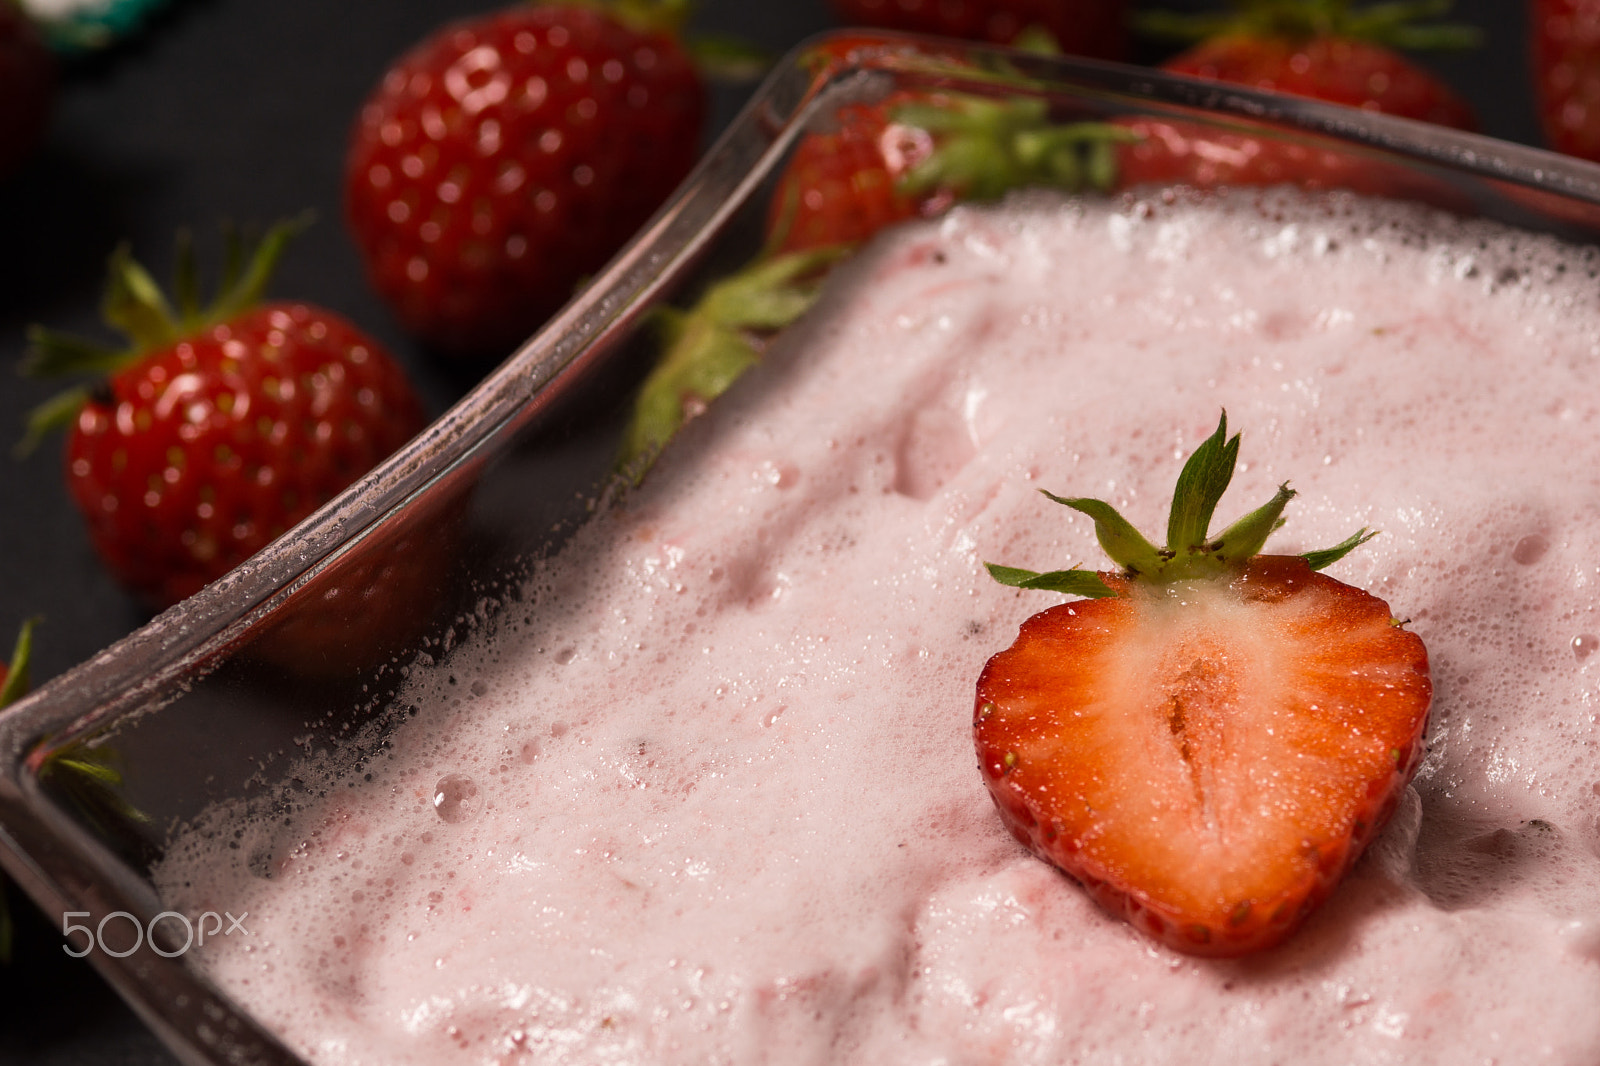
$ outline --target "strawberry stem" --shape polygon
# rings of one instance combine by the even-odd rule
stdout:
[[[1214,433],[1188,457],[1178,479],[1169,516],[1166,548],[1157,549],[1111,505],[1098,499],[1061,497],[1041,490],[1048,499],[1083,513],[1094,521],[1097,540],[1130,579],[1157,584],[1183,580],[1214,579],[1234,574],[1261,552],[1269,536],[1283,524],[1282,514],[1288,502],[1297,494],[1284,483],[1266,504],[1246,514],[1213,538],[1207,533],[1217,505],[1232,479],[1241,436],[1228,437],[1225,410]],[[1010,587],[1051,590],[1092,598],[1116,594],[1093,572],[1077,569],[1044,573],[984,563],[994,580]],[[1314,571],[1324,569],[1376,535],[1364,527],[1335,547],[1301,554]]]
[[[763,338],[793,323],[814,303],[827,268],[847,250],[832,246],[760,259],[745,269],[713,285],[688,312],[667,308],[657,318],[663,333],[665,352],[642,386],[615,465],[620,477],[636,485],[667,442],[686,422],[727,389],[759,359]]]

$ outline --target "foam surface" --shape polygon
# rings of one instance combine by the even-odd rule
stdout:
[[[484,636],[418,676],[404,699],[421,707],[365,781],[282,821],[217,834],[229,810],[177,841],[160,875],[170,907],[250,911],[249,942],[209,942],[199,957],[214,978],[316,1063],[1267,1063],[1556,1062],[1600,1061],[1600,616],[1600,313],[1593,256],[1512,231],[1348,199],[1236,194],[1220,201],[1094,204],[1033,195],[894,233],[837,274],[822,305],[679,441],[642,491],[583,531]],[[1245,440],[1219,525],[1264,502],[1284,479],[1300,491],[1269,550],[1325,548],[1366,524],[1383,534],[1329,572],[1384,597],[1429,645],[1436,693],[1428,756],[1399,814],[1333,898],[1285,948],[1233,963],[1175,955],[1102,914],[1073,883],[1019,847],[1002,828],[977,773],[970,732],[972,687],[986,658],[1011,642],[1022,619],[1061,598],[996,586],[982,560],[1044,570],[1102,561],[1089,522],[1035,492],[1101,496],[1158,537],[1178,468],[1224,409]]]

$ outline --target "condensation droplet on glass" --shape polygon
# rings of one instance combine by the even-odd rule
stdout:
[[[1530,565],[1539,561],[1546,553],[1551,545],[1548,538],[1542,534],[1534,533],[1522,537],[1513,548],[1512,557],[1515,562],[1524,565]]]
[[[1571,645],[1574,654],[1577,659],[1581,660],[1586,658],[1600,647],[1600,637],[1590,634],[1582,634],[1573,638]]]
[[[448,774],[441,778],[435,786],[433,797],[433,805],[436,812],[443,821],[453,824],[463,822],[474,816],[480,807],[478,786],[470,777],[459,774]]]

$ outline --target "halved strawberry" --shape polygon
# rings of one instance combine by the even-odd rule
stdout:
[[[1104,501],[1048,497],[1094,518],[1098,540],[1123,570],[1100,574],[1078,569],[1041,573],[989,565],[1002,584],[1090,597],[1053,607],[1025,621],[1015,645],[990,659],[978,682],[973,725],[981,772],[1005,823],[1018,840],[1080,881],[1102,907],[1178,951],[1229,957],[1267,948],[1286,938],[1331,891],[1393,811],[1419,759],[1432,691],[1426,650],[1377,597],[1316,572],[1371,537],[1364,529],[1333,549],[1296,556],[1258,556],[1293,492],[1283,485],[1272,501],[1212,537],[1207,532],[1214,508],[1231,478],[1240,438],[1226,438],[1226,418],[1190,458],[1178,479],[1165,549],[1157,549]]]

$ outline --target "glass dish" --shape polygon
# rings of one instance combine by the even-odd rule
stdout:
[[[293,757],[384,712],[401,675],[401,650],[446,648],[514,584],[520,565],[548,550],[581,521],[606,482],[630,397],[655,351],[647,320],[652,308],[744,263],[758,251],[774,177],[804,130],[826,125],[837,108],[912,88],[1041,101],[1059,122],[1139,116],[1272,141],[1390,171],[1413,193],[1458,210],[1585,242],[1600,232],[1600,168],[1551,154],[1417,123],[1110,64],[1044,58],[888,36],[821,38],[786,57],[675,197],[621,254],[542,331],[401,452],[241,568],[0,715],[0,856],[7,872],[48,912],[100,938],[92,962],[180,1057],[194,1063],[299,1063],[246,1008],[216,991],[185,957],[184,923],[164,913],[149,874],[170,830],[214,802],[279,788]],[[86,788],[62,769],[63,757],[112,752],[119,785]],[[135,924],[155,939],[134,943]]]

